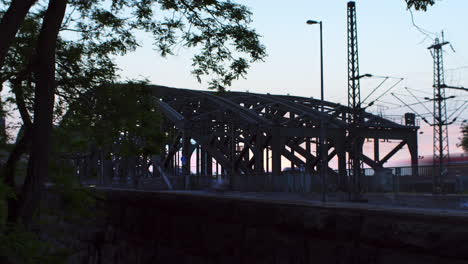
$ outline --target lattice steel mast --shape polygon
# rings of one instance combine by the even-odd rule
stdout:
[[[348,38],[348,107],[351,109],[348,115],[349,133],[351,141],[349,143],[348,141],[350,153],[348,161],[350,176],[350,181],[349,188],[352,200],[360,200],[362,191],[362,168],[363,166],[361,158],[363,141],[363,138],[359,136],[358,131],[361,125],[361,114],[360,83],[358,53],[357,28],[356,17],[356,6],[354,1],[349,1],[347,7],[347,12],[348,26],[347,30]]]
[[[447,98],[445,95],[445,89],[447,85],[445,84],[443,62],[443,46],[450,43],[445,41],[440,42],[437,37],[434,44],[428,48],[431,52],[434,62],[434,79],[433,92],[434,98],[432,98],[433,102],[434,119],[433,128],[433,162],[434,166],[433,181],[433,192],[438,193],[445,192],[444,181],[447,175],[447,165],[449,157],[448,121],[447,117],[446,102]]]

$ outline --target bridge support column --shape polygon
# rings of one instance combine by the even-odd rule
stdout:
[[[201,146],[197,145],[195,150],[196,156],[196,176],[198,177],[200,174],[200,147]]]
[[[375,137],[374,140],[374,160],[375,162],[379,162],[380,160],[380,155],[379,142],[379,138]]]
[[[342,140],[338,140],[336,145],[335,148],[337,152],[338,160],[338,172],[339,176],[338,183],[338,188],[342,191],[346,191],[348,188],[348,178],[346,164],[346,154],[345,141],[343,138]]]
[[[190,189],[190,178],[191,170],[190,172],[191,164],[191,153],[192,155],[191,148],[190,137],[185,133],[184,133],[182,145],[182,155],[181,159],[182,163],[182,169],[185,181],[185,189],[188,190]]]
[[[263,147],[264,142],[264,138],[263,133],[259,132],[256,137],[254,149],[254,157],[255,159],[254,170],[256,174],[260,174],[264,173],[264,145]]]
[[[414,133],[414,134],[410,136],[407,140],[407,143],[411,158],[412,175],[414,176],[418,176],[418,157],[417,136],[417,132]]]
[[[309,137],[308,136],[305,140],[305,148],[307,152],[307,153],[311,154],[311,145],[310,147],[311,143],[311,138]]]
[[[206,176],[212,176],[212,168],[213,164],[212,163],[212,158],[208,152],[202,147],[201,148],[201,175]]]
[[[280,131],[277,127],[272,130],[272,138],[271,142],[272,152],[272,170],[271,177],[272,175],[272,180],[270,180],[271,186],[273,191],[274,186],[273,184],[277,178],[278,180],[281,175],[281,158],[282,150],[284,147],[282,143],[281,134],[280,136]]]
[[[248,169],[253,169],[251,168],[253,167],[249,166],[250,158],[250,149],[249,147],[244,145],[244,148],[247,148],[246,153],[244,156],[244,160],[245,164],[250,168]]]
[[[214,175],[213,174],[212,169],[213,164],[211,163],[213,162],[212,159],[211,155],[207,152],[205,150],[205,158],[206,174],[210,176]]]
[[[200,171],[203,176],[207,175],[207,166],[206,161],[207,163],[207,158],[206,154],[207,154],[203,147],[201,147],[200,150],[200,160],[201,166]]]
[[[306,157],[306,162],[305,167],[306,165],[306,171],[310,176],[311,177],[315,177],[313,176],[315,172],[313,166],[315,159],[313,159],[312,149],[311,144],[312,146],[311,140],[312,142],[311,137],[307,137],[305,140],[305,148],[307,153],[311,155],[311,157]],[[312,178],[311,181],[312,183]]]

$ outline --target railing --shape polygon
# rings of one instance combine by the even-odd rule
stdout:
[[[406,125],[405,115],[382,115],[380,116],[395,123],[402,125]],[[420,121],[422,121],[418,118],[415,118],[415,126],[420,126]]]
[[[243,174],[232,177],[211,175],[174,175],[168,174],[170,182],[174,190],[202,190],[209,189],[214,185],[218,183],[218,179],[230,179],[225,181],[227,188],[234,191],[257,192],[281,192],[304,193],[320,192],[322,187],[321,180],[318,176],[304,172],[296,171],[283,171],[281,175],[274,177],[271,173],[263,174],[251,174],[247,175]],[[363,192],[367,193],[384,192],[432,193],[433,189],[432,181],[434,173],[439,173],[431,166],[421,166],[417,167],[417,174],[413,175],[413,167],[397,167],[387,168],[377,171],[367,167],[363,171]],[[143,176],[132,177],[115,177],[106,183],[100,182],[99,180],[92,182],[86,181],[91,184],[100,184],[108,186],[154,190],[159,190],[170,189],[162,177],[156,177],[150,173]],[[457,165],[448,166],[448,172],[447,176],[444,180],[444,193],[464,193],[468,192],[468,164],[459,164]],[[334,192],[338,190],[338,180],[336,176],[328,175],[328,192]]]
[[[417,175],[413,175],[413,167],[396,167],[375,171],[368,168],[364,169],[363,186],[363,201],[379,206],[390,207],[388,206],[449,209],[458,210],[468,210],[468,164],[461,164],[456,166],[449,166],[448,175],[444,181],[444,189],[442,194],[432,195],[433,186],[432,177],[435,169],[431,166],[421,166],[417,168]],[[226,175],[167,175],[174,190],[236,191],[243,192],[250,197],[269,197],[273,199],[300,199],[320,201],[322,197],[322,184],[319,175],[298,171],[283,171],[281,175],[263,174],[238,175],[232,178]],[[117,177],[103,186],[137,190],[168,190],[168,186],[162,177],[156,177],[151,174],[134,178],[126,177]],[[344,189],[338,189],[337,180],[333,174],[329,174],[326,199],[330,202],[349,202],[351,195]],[[98,181],[86,181],[89,186],[100,185]]]

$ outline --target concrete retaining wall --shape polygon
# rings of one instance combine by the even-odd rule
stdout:
[[[78,235],[86,238],[87,245],[75,258],[76,263],[198,263],[202,264],[219,263],[225,264],[232,263],[348,263],[364,264],[369,263],[381,264],[410,263],[414,264],[457,263],[468,263],[468,218],[462,215],[450,214],[433,214],[423,210],[413,211],[407,209],[387,211],[368,207],[364,205],[332,205],[326,206],[303,204],[291,204],[287,202],[252,201],[240,199],[184,194],[120,191],[106,191],[108,201],[100,208],[108,213],[97,232],[80,231]]]

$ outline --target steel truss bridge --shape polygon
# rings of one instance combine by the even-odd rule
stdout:
[[[328,161],[337,160],[338,170],[328,168],[328,177],[338,189],[346,190],[348,183],[347,158],[350,156],[352,137],[349,133],[347,118],[352,111],[347,106],[325,101],[324,112],[320,112],[321,100],[303,97],[242,92],[215,92],[181,89],[151,85],[150,89],[165,118],[164,131],[170,140],[166,145],[165,153],[160,158],[158,168],[170,174],[180,167],[183,175],[191,175],[191,168],[196,167],[196,175],[221,175],[230,181],[232,186],[242,178],[267,176],[266,179],[274,180],[284,174],[284,164],[290,162],[292,168],[298,168],[319,179],[318,139],[321,119],[325,120]],[[376,171],[383,170],[386,162],[406,145],[410,153],[414,175],[417,174],[418,151],[417,146],[417,133],[418,127],[413,124],[402,125],[373,114],[362,112],[363,122],[356,133],[364,139],[372,140],[374,144],[374,156],[370,157],[364,154],[360,154],[361,161]],[[400,143],[384,156],[380,157],[379,145],[381,140],[395,140]],[[270,190],[275,191],[272,184]]]

